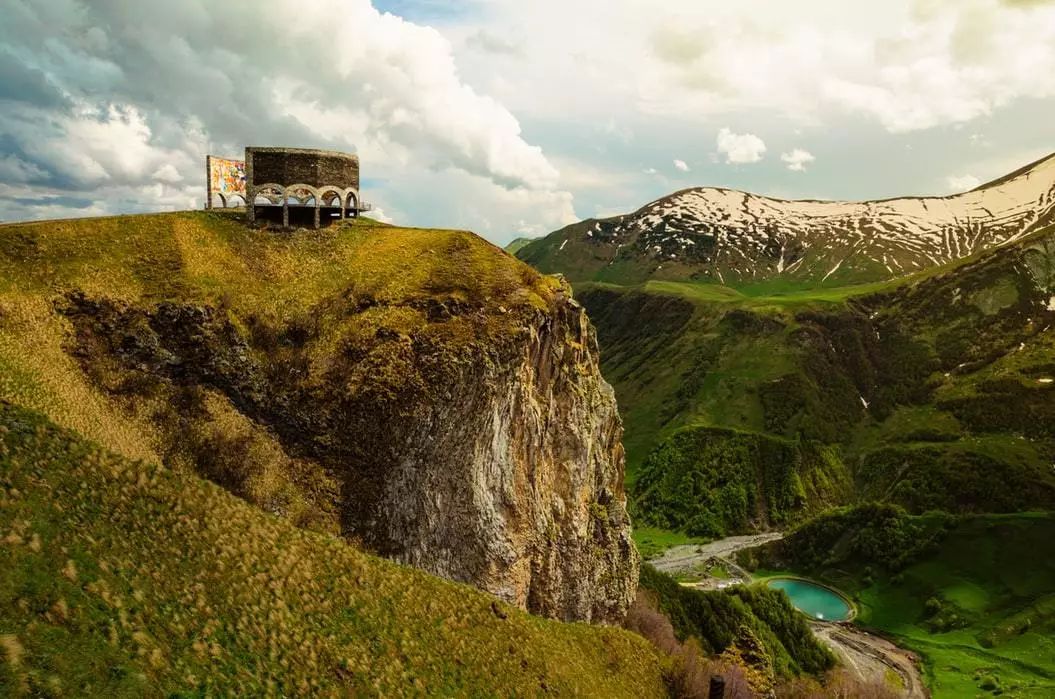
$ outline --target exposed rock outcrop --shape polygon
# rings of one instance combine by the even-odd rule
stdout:
[[[240,318],[225,309],[189,303],[128,304],[70,294],[60,308],[76,329],[68,348],[95,383],[140,419],[150,420],[162,436],[166,461],[190,466],[267,509],[312,523],[325,522],[383,555],[451,579],[468,582],[532,612],[568,620],[613,621],[623,618],[637,588],[638,558],[630,539],[623,487],[622,428],[612,390],[600,376],[595,336],[584,312],[563,287],[550,284],[544,297],[499,306],[430,295],[392,302],[349,291],[320,304],[302,319],[278,324],[256,317]],[[236,442],[205,427],[222,418],[241,424]],[[264,454],[271,460],[266,473],[254,472],[250,460]],[[216,455],[233,451],[241,456],[228,464]]]
[[[428,406],[425,418],[409,424],[401,437],[407,445],[385,480],[369,526],[384,550],[397,559],[448,577],[470,581],[512,602],[542,614],[568,619],[612,620],[623,616],[636,590],[637,560],[629,535],[623,492],[622,429],[612,389],[600,377],[594,333],[579,305],[565,298],[550,313],[537,315],[503,357],[461,365],[461,380],[451,381],[447,395]]]

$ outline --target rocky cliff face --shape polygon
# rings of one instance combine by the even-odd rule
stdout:
[[[566,619],[613,620],[624,615],[636,589],[637,559],[630,539],[623,492],[622,430],[612,390],[600,377],[594,333],[579,305],[568,299],[561,299],[550,313],[538,315],[502,355],[463,365],[441,399],[428,405],[425,418],[408,425],[400,437],[406,445],[385,481],[371,519],[362,527],[381,548],[397,559],[447,577],[469,581],[531,611]]]
[[[340,270],[349,278],[293,311],[250,306],[244,296],[202,294],[190,273],[176,274],[177,293],[120,300],[70,284],[53,307],[65,355],[75,359],[81,376],[115,413],[146,435],[159,460],[172,468],[196,471],[265,509],[309,527],[339,533],[380,554],[448,578],[473,584],[532,612],[568,620],[615,621],[624,616],[637,587],[638,558],[630,540],[623,485],[622,429],[612,390],[601,377],[594,331],[567,286],[538,274],[468,233],[382,230],[366,243],[356,239],[355,258]],[[367,249],[373,244],[401,246],[398,256]]]

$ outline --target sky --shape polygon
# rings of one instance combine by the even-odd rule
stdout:
[[[0,221],[202,208],[205,196],[204,155],[240,156],[245,145],[279,145],[355,151],[361,158],[363,196],[379,218],[407,225],[472,229],[499,245],[519,236],[538,237],[580,219],[627,213],[667,193],[693,186],[721,186],[786,198],[871,199],[903,195],[943,195],[964,191],[1055,151],[1055,0],[887,0],[883,2],[652,0],[373,0],[179,0],[0,0]]]

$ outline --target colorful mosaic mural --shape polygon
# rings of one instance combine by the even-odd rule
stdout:
[[[214,156],[208,156],[209,186],[209,195],[218,193],[226,197],[237,194],[245,198],[246,192],[246,177],[244,161],[228,159]]]

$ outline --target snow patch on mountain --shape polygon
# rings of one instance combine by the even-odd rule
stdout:
[[[874,278],[888,278],[955,261],[979,251],[1012,242],[1029,233],[1039,223],[1055,220],[1055,155],[1009,177],[965,193],[943,197],[912,197],[862,202],[848,202],[776,199],[722,188],[694,188],[654,201],[632,214],[596,222],[589,228],[589,244],[632,244],[637,253],[658,261],[678,256],[679,264],[691,265],[721,280],[722,271],[742,279],[791,275],[828,279],[838,272],[847,279],[861,273]]]

